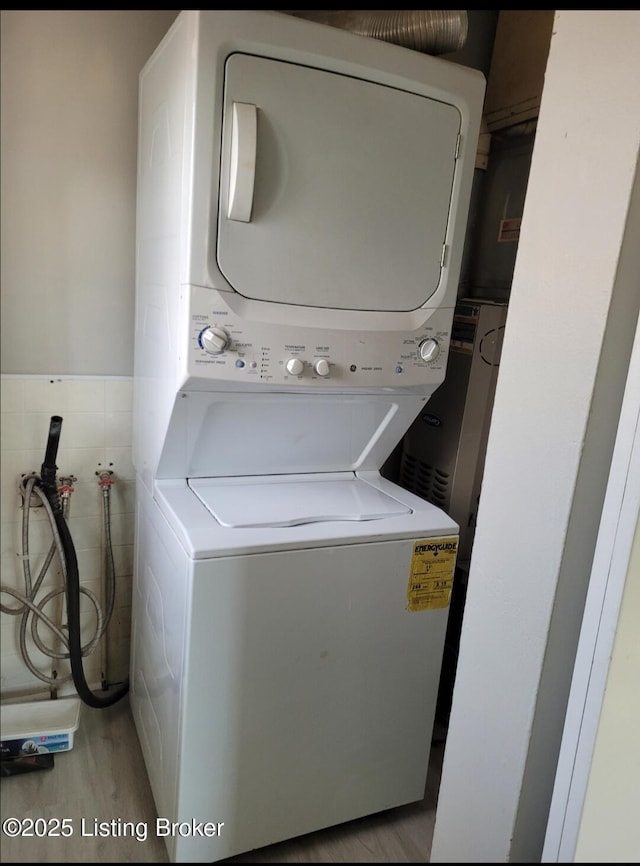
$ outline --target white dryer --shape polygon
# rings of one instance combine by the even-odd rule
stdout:
[[[134,460],[138,476],[131,674],[132,709],[168,853],[174,862],[210,862],[418,799],[424,790],[459,528],[444,512],[379,476],[382,465],[445,374],[484,90],[482,74],[435,58],[279,13],[183,11],[141,73],[138,190]]]

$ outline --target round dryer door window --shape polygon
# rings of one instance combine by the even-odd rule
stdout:
[[[255,300],[324,308],[383,311],[408,311],[422,307],[439,287],[450,208],[461,119],[457,107],[400,89],[323,70],[245,54],[233,54],[226,62],[222,155],[218,221],[217,264],[227,281],[240,295]]]

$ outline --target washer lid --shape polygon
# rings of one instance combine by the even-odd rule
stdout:
[[[189,479],[189,486],[219,523],[228,528],[253,527],[280,527],[327,521],[363,521],[380,519],[395,515],[413,513],[411,508],[349,473],[330,473],[321,475],[277,476],[255,476],[240,478],[211,478]]]

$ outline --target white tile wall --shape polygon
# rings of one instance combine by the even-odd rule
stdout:
[[[9,588],[25,594],[25,581],[22,560],[22,510],[18,486],[23,473],[40,473],[52,414],[63,417],[57,457],[58,477],[74,476],[68,521],[78,560],[81,585],[92,591],[102,603],[105,566],[103,499],[97,473],[104,469],[111,471],[114,484],[110,487],[111,538],[116,577],[115,608],[106,639],[84,661],[85,676],[92,690],[100,687],[106,646],[108,653],[107,676],[110,683],[120,683],[128,676],[131,584],[133,553],[135,475],[131,461],[132,380],[127,378],[20,376],[0,376],[0,505],[1,539],[0,575],[3,607],[14,607],[20,603],[5,590]],[[23,643],[34,667],[48,676],[55,667],[61,680],[71,672],[68,659],[55,660],[35,645],[30,616],[23,641],[20,636],[22,617],[4,613],[0,613],[0,699],[34,696],[50,687],[28,668],[21,649]],[[29,509],[29,559],[33,581],[37,580],[52,542],[51,529],[43,507]],[[63,592],[42,603],[46,595],[64,587],[59,559],[56,553],[33,600],[56,622],[67,622]],[[81,602],[84,641],[90,642],[96,618],[92,603],[84,593]],[[36,632],[46,648],[52,645],[49,629],[41,624]],[[72,693],[74,688],[70,678],[60,684],[59,695]]]

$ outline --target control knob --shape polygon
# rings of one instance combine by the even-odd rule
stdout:
[[[438,357],[440,353],[440,346],[437,340],[428,337],[419,344],[418,351],[420,359],[428,363],[435,361]]]
[[[202,348],[207,352],[211,354],[220,354],[224,352],[230,344],[231,340],[229,333],[223,328],[218,326],[211,326],[204,329],[200,334],[199,341]]]
[[[304,365],[303,361],[298,358],[290,358],[286,363],[286,368],[289,373],[293,375],[298,376],[303,372]]]
[[[314,370],[318,376],[325,377],[329,376],[330,370],[329,362],[326,359],[322,358],[315,361],[314,366]]]

